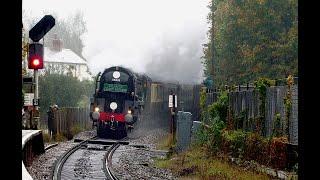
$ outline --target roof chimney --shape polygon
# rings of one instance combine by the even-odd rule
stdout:
[[[54,34],[54,39],[52,41],[52,47],[54,48],[51,48],[55,51],[60,52],[62,49],[62,41],[59,39],[58,38],[57,34]]]

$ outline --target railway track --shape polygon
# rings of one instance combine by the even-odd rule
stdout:
[[[113,144],[106,154],[104,162],[107,162],[105,163],[104,164],[104,168],[106,171],[106,175],[108,178],[109,179],[114,180],[118,180],[118,178],[113,174],[111,169],[112,163],[112,156],[114,152],[120,145],[119,143],[114,143],[116,144]]]
[[[55,180],[70,179],[109,179],[114,180],[118,179],[112,172],[111,168],[112,164],[112,156],[115,150],[120,146],[121,142],[117,141],[103,141],[96,138],[98,137],[94,137],[80,142],[75,146],[63,154],[56,162],[53,171],[51,179]],[[125,143],[122,142],[122,144],[127,144]]]

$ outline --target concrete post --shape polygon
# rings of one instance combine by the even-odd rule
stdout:
[[[192,118],[192,114],[189,112],[178,111],[177,127],[177,131],[176,135],[177,141],[177,149],[175,149],[179,152],[186,150],[190,144],[191,140],[191,136]]]

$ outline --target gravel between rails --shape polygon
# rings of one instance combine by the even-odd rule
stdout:
[[[162,152],[156,151],[156,145],[157,141],[167,135],[167,132],[160,129],[153,129],[155,130],[144,131],[145,135],[138,138],[131,140],[129,146],[121,146],[114,152],[113,159],[112,169],[117,177],[120,179],[165,179],[178,179],[169,171],[171,170],[157,168],[154,164],[154,158],[163,158],[167,155]],[[130,146],[134,144],[145,145],[145,148],[138,148]]]
[[[72,141],[76,138],[81,139],[87,139],[95,136],[96,132],[93,130],[89,131],[85,131],[75,135],[73,139],[69,141],[63,142],[59,142],[58,145],[50,149],[43,154],[39,156],[35,157],[30,167],[26,167],[26,168],[31,176],[34,180],[44,180],[49,179],[51,172],[52,172],[55,161],[64,153],[71,148],[78,144],[79,143],[75,143]],[[45,146],[49,145],[46,142]]]
[[[161,129],[157,129],[147,130],[139,129],[141,130],[134,131],[128,135],[130,143],[130,146],[121,146],[114,152],[113,159],[112,169],[117,177],[121,179],[178,179],[168,170],[164,169],[156,168],[154,164],[154,158],[163,158],[167,155],[160,151],[156,151],[156,145],[159,140],[167,135],[167,132]],[[35,158],[31,166],[26,168],[34,180],[38,180],[49,179],[51,173],[55,162],[62,154],[77,144],[72,141],[75,139],[87,139],[92,137],[96,135],[95,129],[91,131],[82,132],[74,136],[72,140],[64,142],[61,142],[56,146],[50,149],[43,154]],[[139,148],[131,146],[135,144],[140,145],[144,145],[144,148]],[[83,179],[86,179],[91,175],[87,175],[83,176]],[[82,177],[81,176],[76,179],[82,179]],[[79,161],[80,164],[85,162]],[[83,175],[86,174],[84,170]],[[80,173],[82,174],[82,168]]]

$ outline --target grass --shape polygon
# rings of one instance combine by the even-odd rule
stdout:
[[[61,142],[66,141],[69,139],[67,138],[72,139],[73,136],[87,129],[82,128],[79,124],[74,124],[76,125],[72,126],[69,134],[67,133],[57,133],[55,137],[51,138],[50,137],[49,132],[48,134],[47,130],[42,129],[43,141],[46,143],[57,142]]]
[[[156,167],[170,169],[173,173],[177,175],[182,179],[243,179],[271,179],[269,176],[244,169],[238,166],[229,163],[222,159],[215,157],[209,157],[204,149],[194,147],[187,151],[179,154],[175,154],[165,159],[156,159],[155,162]]]
[[[79,124],[75,124],[75,125],[71,127],[71,132],[72,136],[73,136],[83,131],[84,129],[80,127],[80,125]]]
[[[163,150],[167,150],[174,147],[175,146],[175,142],[172,135],[170,134],[168,134],[168,135],[161,139],[157,145],[157,149]]]
[[[46,143],[50,143],[51,142],[50,135],[49,134],[44,132],[45,131],[42,131],[43,141]]]
[[[54,139],[55,139],[56,142],[62,142],[67,141],[67,139],[63,134],[59,133],[57,133]]]

